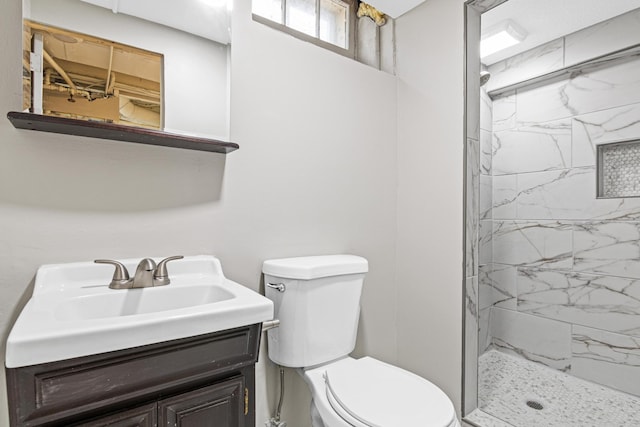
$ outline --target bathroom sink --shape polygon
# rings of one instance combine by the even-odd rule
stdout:
[[[225,301],[234,298],[234,294],[221,286],[203,282],[200,286],[180,286],[169,288],[164,287],[131,289],[126,292],[114,292],[103,294],[78,296],[62,302],[57,306],[54,315],[57,320],[81,320],[120,317],[152,313],[173,310]]]
[[[273,302],[261,295],[224,277],[219,259],[211,256],[193,256],[171,262],[168,268],[171,284],[165,286],[116,290],[108,288],[113,272],[112,266],[90,262],[44,265],[38,269],[33,293],[13,327],[7,341],[5,364],[10,368],[33,365],[146,345],[220,331],[262,322],[273,318]],[[129,271],[134,271],[139,259],[122,261]]]

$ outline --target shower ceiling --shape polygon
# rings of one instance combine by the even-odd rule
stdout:
[[[612,1],[590,0],[510,0],[505,3],[487,12],[482,15],[482,27],[483,31],[494,26],[507,19],[511,19],[521,26],[528,34],[527,38],[521,43],[483,58],[484,65],[489,65],[581,29],[609,19],[634,9],[640,8],[640,0],[618,0]]]

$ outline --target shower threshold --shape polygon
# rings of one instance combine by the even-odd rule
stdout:
[[[481,427],[538,427],[542,426],[559,427],[601,427],[605,426],[628,427],[636,427],[640,425],[640,397],[614,390],[552,369],[540,364],[494,350],[490,350],[479,357],[479,380],[478,384],[479,408],[465,419]]]

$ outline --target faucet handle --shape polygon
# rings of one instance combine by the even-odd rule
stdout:
[[[117,261],[113,260],[98,259],[93,261],[96,263],[103,264],[110,264],[115,266],[115,269],[112,280],[109,286],[112,289],[122,289],[127,288],[131,286],[129,274],[125,266],[121,263]]]
[[[171,256],[164,259],[160,261],[157,265],[154,275],[154,286],[158,286],[167,285],[170,283],[170,279],[169,279],[166,265],[169,261],[183,259],[185,256],[180,255],[176,256]]]

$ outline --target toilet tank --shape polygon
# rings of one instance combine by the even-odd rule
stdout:
[[[355,346],[360,307],[360,299],[364,276],[368,269],[367,259],[352,255],[330,255],[279,259],[264,261],[265,295],[274,302],[275,318],[280,320],[280,327],[268,330],[268,355],[274,363],[288,367],[310,367],[331,361],[346,356],[352,352]]]

